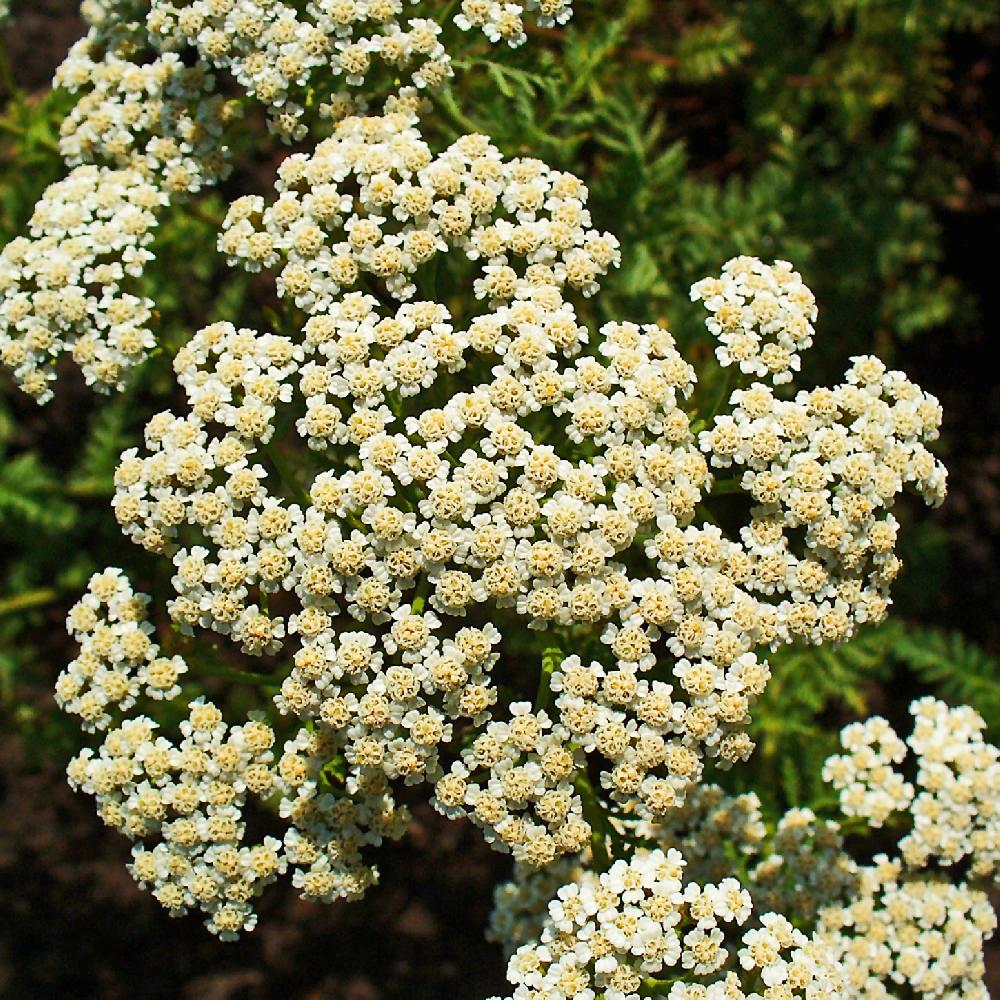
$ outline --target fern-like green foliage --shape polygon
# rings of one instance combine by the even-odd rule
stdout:
[[[1000,661],[956,631],[918,629],[904,632],[892,648],[894,655],[914,672],[921,682],[932,688],[944,699],[955,704],[971,704],[981,714],[989,727],[991,737],[995,740],[1000,734]]]
[[[968,296],[945,265],[937,209],[961,196],[961,153],[934,124],[946,101],[956,70],[946,48],[956,33],[977,31],[998,21],[997,11],[975,0],[958,0],[944,5],[854,2],[785,4],[749,1],[720,7],[694,3],[640,0],[615,7],[581,0],[575,21],[502,58],[488,48],[458,64],[466,114],[450,91],[436,98],[444,138],[472,128],[489,133],[512,155],[528,150],[556,165],[581,171],[591,183],[596,221],[614,229],[630,247],[624,268],[607,285],[601,304],[610,312],[628,306],[642,317],[652,312],[682,328],[690,314],[684,296],[689,284],[735,253],[764,249],[795,261],[820,294],[826,336],[816,349],[833,362],[878,342],[891,355],[894,344],[970,315]]]
[[[838,647],[791,646],[780,649],[770,658],[772,678],[765,693],[754,708],[753,734],[759,748],[750,764],[760,782],[752,785],[776,809],[825,801],[830,795],[820,778],[823,760],[837,749],[838,730],[850,719],[869,715],[879,692],[879,683],[892,678],[893,648],[903,632],[901,624],[890,622],[880,628],[865,629],[850,642]]]
[[[1000,736],[1000,661],[956,631],[917,628],[898,618],[890,618],[884,625],[863,629],[853,640],[838,647],[789,646],[778,650],[770,659],[773,677],[764,695],[755,706],[753,732],[759,748],[750,765],[753,773],[749,783],[777,810],[796,805],[834,805],[829,789],[819,778],[824,759],[838,749],[838,732],[845,723],[874,714],[887,714],[907,731],[906,711],[909,700],[930,692],[952,704],[971,704],[984,717],[991,740]],[[748,781],[746,773],[737,778],[739,786]]]
[[[29,452],[10,457],[0,455],[0,534],[13,539],[21,532],[43,530],[64,531],[74,524],[76,516],[75,508],[61,496],[54,470],[45,466],[37,453]]]

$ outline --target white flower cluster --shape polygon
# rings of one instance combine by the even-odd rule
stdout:
[[[647,993],[651,979],[657,994],[673,1000],[742,1000],[746,998],[838,997],[842,988],[836,971],[821,943],[810,939],[778,913],[764,913],[742,934],[735,935],[733,925],[744,926],[754,910],[749,894],[734,877],[703,885],[685,878],[685,861],[677,850],[640,849],[628,861],[620,860],[600,874],[585,872],[559,890],[550,904],[539,942],[520,946],[508,963],[508,979],[515,987],[511,1000],[590,1000],[599,994],[609,1000],[636,1000]],[[726,940],[736,935],[736,945]]]
[[[969,707],[952,708],[929,696],[913,702],[914,730],[904,743],[883,718],[849,726],[841,733],[846,754],[828,759],[823,775],[839,791],[842,809],[849,816],[866,817],[872,828],[901,826],[905,834],[898,840],[899,858],[877,855],[871,864],[857,868],[857,885],[846,901],[825,906],[818,914],[817,932],[836,957],[849,984],[851,997],[883,999],[904,994],[917,997],[987,1000],[983,947],[998,922],[982,885],[996,877],[1000,836],[1000,750],[983,740],[984,721]],[[917,760],[912,783],[904,779],[898,767],[905,762],[907,745]],[[947,869],[961,864],[966,875],[946,880]]]
[[[243,808],[248,794],[269,796],[275,783],[272,761],[274,733],[264,721],[250,718],[244,726],[228,727],[215,704],[199,699],[191,704],[188,717],[181,725],[182,740],[176,744],[156,734],[157,722],[144,716],[127,720],[108,733],[96,754],[87,748],[71,761],[68,770],[70,785],[95,797],[101,817],[110,826],[139,842],[133,849],[132,876],[175,916],[196,908],[207,913],[207,927],[227,940],[255,925],[251,900],[286,867],[277,839],[267,838],[256,844],[247,844]],[[157,839],[152,848],[141,841]]]
[[[10,0],[0,0],[0,27],[2,27],[10,17]]]
[[[72,169],[66,178],[50,186],[37,204],[29,226],[30,238],[16,238],[0,254],[0,363],[11,370],[20,387],[42,404],[51,398],[55,358],[70,352],[89,383],[101,391],[120,388],[125,371],[145,358],[156,342],[149,327],[153,302],[137,292],[146,265],[154,258],[150,248],[158,214],[174,196],[193,193],[225,176],[229,166],[221,132],[232,108],[212,93],[213,80],[203,64],[188,66],[174,53],[146,58],[143,33],[112,6],[84,5],[92,25],[56,72],[56,84],[82,94],[61,127],[60,150]]]
[[[824,765],[823,778],[839,791],[840,808],[845,815],[865,817],[873,828],[882,827],[890,816],[909,807],[914,795],[913,787],[896,768],[907,757],[907,746],[884,718],[874,717],[863,722],[852,723],[841,732],[841,745],[848,753],[829,757]]]
[[[788,914],[810,916],[832,902],[849,898],[857,889],[857,866],[844,849],[844,841],[839,823],[833,820],[821,820],[810,809],[797,808],[787,811],[777,822],[755,864],[748,871],[748,886],[756,906]]]
[[[408,822],[408,811],[396,805],[383,774],[371,774],[348,784],[331,769],[337,749],[326,731],[300,730],[275,761],[275,735],[261,713],[252,713],[244,726],[228,727],[216,705],[199,698],[190,704],[178,744],[156,734],[158,723],[145,716],[127,719],[108,733],[96,754],[87,748],[69,763],[70,785],[95,797],[103,821],[136,841],[130,872],[173,916],[198,908],[206,914],[206,927],[228,941],[256,924],[252,902],[271,881],[291,868],[291,881],[307,899],[356,898],[377,881],[378,870],[362,861],[362,848],[402,836]],[[134,703],[141,684],[152,699],[173,698],[181,692],[177,680],[188,669],[180,657],[161,658],[143,616],[148,598],[134,592],[120,570],[110,569],[93,577],[87,594],[70,612],[69,624],[81,642],[81,653],[57,681],[57,700],[65,710],[82,716],[85,729],[105,728],[110,720],[109,709],[125,713]],[[277,798],[277,817],[284,835],[247,843],[244,810],[250,796],[262,802]]]
[[[344,293],[373,280],[395,299],[411,299],[418,289],[412,277],[420,266],[432,265],[439,254],[466,257],[480,264],[472,284],[475,296],[497,309],[518,298],[535,305],[534,315],[524,317],[542,327],[542,331],[515,361],[524,369],[537,368],[556,348],[568,354],[578,351],[582,333],[570,309],[557,296],[563,287],[593,294],[599,277],[620,261],[617,239],[592,229],[586,189],[580,180],[531,158],[506,161],[485,136],[466,135],[436,157],[421,136],[413,110],[404,98],[394,104],[395,111],[380,117],[347,117],[309,154],[294,154],[283,160],[278,170],[277,199],[267,206],[258,195],[235,200],[227,215],[218,245],[231,261],[254,271],[281,265],[277,291],[311,314],[327,314]],[[477,341],[490,349],[501,340],[509,313],[483,318]],[[418,392],[422,382],[403,381],[401,392]],[[451,371],[461,367],[456,356]]]
[[[464,31],[479,29],[492,43],[505,42],[512,48],[522,45],[527,39],[523,15],[525,11],[534,12],[538,25],[544,29],[567,23],[573,15],[571,0],[526,0],[524,5],[496,0],[462,0],[460,12],[454,19],[456,25]]]
[[[827,760],[823,776],[839,791],[841,807],[846,815],[866,817],[878,828],[897,813],[908,811],[913,828],[900,842],[901,855],[909,868],[919,869],[931,864],[954,865],[966,858],[976,876],[993,876],[1000,866],[1000,750],[982,738],[986,723],[968,706],[953,708],[928,696],[910,705],[915,727],[904,743],[885,719],[877,718],[847,727],[840,737],[846,753]],[[898,768],[907,758],[907,746],[916,759],[916,772],[911,783]]]
[[[877,855],[872,863],[859,865],[847,851],[839,822],[819,819],[808,809],[791,809],[773,827],[764,825],[755,795],[732,796],[704,784],[688,795],[683,807],[654,823],[611,816],[611,828],[618,848],[642,858],[650,848],[688,859],[684,875],[695,883],[724,882],[737,872],[754,911],[782,913],[813,934],[812,943],[825,968],[836,968],[843,980],[830,995],[847,1000],[867,1000],[900,996],[986,1000],[983,947],[995,930],[996,916],[982,885],[995,875],[998,794],[997,749],[981,740],[982,721],[968,708],[952,709],[929,697],[914,703],[914,749],[918,754],[919,794],[912,802],[912,821],[898,841],[899,858]],[[516,865],[514,880],[497,890],[490,934],[510,954],[509,981],[523,986],[521,996],[572,997],[593,997],[593,981],[579,978],[575,959],[593,955],[594,941],[601,942],[603,900],[583,910],[598,928],[581,923],[559,937],[562,898],[575,902],[582,885],[596,886],[603,878],[592,873],[596,857],[588,849],[578,859],[564,859],[547,871]],[[675,986],[658,986],[647,968],[640,967],[645,995],[707,998],[738,996],[736,981],[727,988],[698,982],[688,966]],[[896,739],[880,719],[872,727],[845,729],[844,743],[868,751],[880,745],[898,757]],[[929,816],[942,817],[941,830],[966,830],[963,846],[957,850],[954,837],[941,847],[928,827]],[[947,881],[942,870],[927,869],[930,859],[949,866],[965,859],[968,875]],[[629,961],[640,962],[647,938],[639,936],[640,923],[628,924],[637,931]],[[788,998],[787,983],[767,984],[763,997]],[[838,782],[846,758],[835,758],[827,769],[827,780]],[[882,817],[877,814],[870,828],[879,829]]]
[[[822,910],[816,933],[836,962],[849,986],[846,996],[860,1000],[890,1000],[901,995],[938,1000],[989,1000],[990,993],[984,982],[983,945],[996,928],[997,918],[986,894],[963,883],[955,885],[929,875],[914,877],[907,874],[904,862],[881,855],[859,872],[860,885],[850,903]]]
[[[300,730],[296,738],[286,743],[277,765],[278,785],[283,794],[278,814],[290,824],[284,837],[285,857],[293,869],[292,884],[300,889],[304,898],[325,902],[341,899],[357,899],[378,880],[378,869],[365,863],[361,851],[367,846],[378,846],[385,839],[400,839],[409,824],[409,811],[396,802],[384,772],[369,770],[357,777],[342,778],[336,771],[344,763],[333,732],[321,726]]]
[[[148,325],[154,303],[132,291],[153,253],[148,249],[157,222],[156,211],[167,203],[167,196],[138,169],[84,165],[75,168],[68,177],[50,186],[37,204],[30,223],[30,237],[17,237],[0,252],[0,362],[11,370],[20,387],[41,403],[51,398],[55,372],[51,362],[63,352],[70,352],[85,374],[88,383],[106,391],[118,385],[125,369],[143,359],[155,342]]]
[[[641,822],[635,830],[641,839],[655,842],[660,849],[677,848],[688,861],[688,874],[699,881],[716,881],[732,873],[735,868],[745,872],[745,884],[757,909],[808,916],[830,901],[847,898],[855,883],[855,866],[844,852],[839,824],[831,820],[821,820],[809,809],[798,808],[787,811],[772,828],[764,823],[759,798],[752,792],[732,797],[713,785],[701,785],[690,794],[683,807],[652,823]]]
[[[333,96],[333,104],[363,103],[337,87],[376,89],[379,76],[388,77],[390,90],[409,85],[428,90],[437,88],[453,75],[451,56],[441,41],[442,25],[430,17],[406,17],[418,0],[316,0],[296,5],[275,0],[150,0],[146,26],[155,44],[164,49],[191,47],[211,67],[228,71],[245,90],[267,108],[271,127],[284,139],[297,140],[306,136],[305,113],[314,93]],[[465,0],[454,21],[462,30],[479,29],[493,42],[504,40],[514,47],[526,41],[522,5],[491,0]],[[570,0],[527,0],[526,7],[542,27],[565,23],[572,15]]]
[[[695,283],[690,290],[691,300],[702,300],[710,315],[705,325],[719,342],[715,352],[722,367],[737,365],[743,374],[769,379],[776,384],[789,383],[801,366],[801,351],[812,345],[816,312],[814,296],[788,262],[780,260],[771,267],[752,257],[743,256],[732,259],[724,265],[721,277],[710,277]]]
[[[717,785],[704,783],[693,788],[686,797],[683,807],[650,821],[640,822],[635,832],[642,839],[653,841],[662,849],[673,848],[678,850],[686,860],[688,876],[700,882],[716,882],[734,872],[733,858],[726,856],[729,849],[747,866],[766,849],[768,830],[763,817],[761,801],[754,791],[730,796]]]
[[[616,850],[630,851],[635,844],[653,846],[662,851],[677,851],[685,860],[686,878],[699,883],[719,883],[738,872],[756,910],[787,914],[812,921],[820,909],[832,902],[849,900],[857,885],[857,867],[845,852],[838,823],[820,820],[808,809],[791,809],[773,826],[765,825],[758,797],[753,792],[730,796],[717,785],[701,784],[690,792],[682,806],[656,821],[640,821],[615,815],[608,818]],[[589,846],[578,858],[565,858],[548,868],[538,869],[516,864],[513,879],[496,888],[488,938],[501,944],[508,955],[541,935],[548,906],[560,885],[575,881],[596,864]]]
[[[56,72],[54,84],[80,96],[61,126],[60,151],[68,165],[109,162],[115,166],[136,168],[170,195],[196,192],[226,176],[231,168],[222,133],[238,107],[213,93],[215,80],[204,63],[187,66],[177,53],[167,52],[140,62],[134,53],[144,40],[133,31],[92,28],[89,34],[77,42]]]
[[[537,865],[580,849],[591,832],[575,782],[589,753],[611,762],[600,781],[613,799],[662,816],[700,779],[705,753],[725,767],[749,756],[748,709],[770,677],[758,649],[800,637],[817,642],[848,639],[856,622],[883,617],[895,568],[893,523],[875,519],[906,479],[943,488],[937,466],[917,439],[934,434],[935,403],[897,376],[888,390],[899,402],[885,406],[860,361],[846,386],[784,404],[759,385],[732,395],[753,454],[727,452],[717,427],[700,445],[719,467],[736,458],[751,467],[739,483],[759,501],[738,541],[711,523],[692,523],[713,481],[682,404],[694,389],[694,372],[663,327],[610,322],[593,339],[564,295],[590,292],[619,257],[616,240],[591,228],[585,186],[533,160],[505,161],[483,136],[467,136],[436,157],[421,139],[412,112],[402,104],[382,118],[348,117],[312,155],[294,154],[281,164],[277,200],[240,199],[229,212],[221,239],[222,250],[253,268],[280,268],[278,290],[308,315],[301,338],[258,333],[222,323],[202,329],[174,359],[191,415],[158,414],[146,428],[147,455],[127,451],[117,474],[116,514],[128,537],[175,560],[174,621],[230,635],[250,655],[274,655],[297,633],[296,665],[281,687],[280,710],[330,725],[356,780],[369,773],[436,784],[435,805],[448,815],[470,814],[497,846]],[[501,634],[494,628],[451,628],[482,605],[535,629],[584,629],[600,659],[553,656],[547,684],[555,696],[552,711],[517,700],[495,719],[498,690],[490,678]],[[473,269],[466,282],[487,309],[460,326],[439,302],[415,299],[394,307],[362,289],[383,284],[389,299],[413,299],[436,253],[456,254]],[[809,512],[824,526],[805,559],[793,555],[791,538]],[[295,595],[300,609],[268,613],[265,597],[277,591]],[[762,494],[764,451],[754,435],[766,436],[772,478],[788,487]],[[470,723],[476,730],[449,763],[440,753]],[[283,473],[290,429],[310,450],[296,449],[291,477]],[[464,392],[447,382],[461,372]]]
[[[153,638],[155,629],[147,619],[148,596],[134,591],[129,581],[119,569],[111,568],[91,577],[87,591],[68,613],[67,628],[80,648],[80,653],[58,677],[55,687],[56,700],[62,710],[79,717],[87,731],[106,728],[112,719],[108,709],[124,712],[133,706],[140,693],[155,700],[172,699],[180,693],[178,681],[189,669],[182,656],[160,656],[160,648]]]
[[[146,326],[151,302],[119,290],[122,275],[138,279],[148,261],[150,218],[138,230],[121,192],[123,171],[154,193],[147,208],[162,208],[176,195],[191,195],[227,176],[230,166],[224,128],[240,111],[240,101],[226,101],[215,92],[215,72],[225,72],[267,108],[270,126],[288,141],[308,135],[306,112],[316,92],[325,95],[312,117],[340,119],[364,105],[363,100],[335,90],[339,80],[353,87],[366,83],[374,59],[385,65],[388,75],[378,86],[390,94],[388,105],[417,106],[417,91],[399,83],[404,68],[415,86],[434,89],[452,74],[450,59],[439,38],[441,27],[429,18],[402,19],[405,0],[313,0],[302,9],[276,0],[197,0],[180,4],[164,0],[85,0],[80,10],[91,26],[57,71],[55,83],[81,96],[61,127],[60,149],[69,167],[89,166],[49,189],[35,210],[31,240],[18,240],[0,257],[0,361],[25,391],[41,403],[52,397],[53,359],[70,351],[92,385],[102,391],[119,387],[126,370],[144,359],[154,340]],[[421,200],[429,193],[435,202],[451,193],[437,184],[415,190],[402,207],[375,196],[369,218],[351,235],[352,245],[373,259],[365,270],[389,269],[384,276],[404,280],[393,234],[384,248],[371,228],[383,222],[378,211],[388,206],[413,232],[404,250],[408,262],[424,262],[449,240],[463,245],[462,214],[483,215],[476,199],[497,180],[490,173],[441,219]],[[101,206],[64,226],[61,208],[65,190],[74,191],[86,182]],[[565,21],[570,12],[567,0],[531,0],[541,24]],[[310,242],[320,231],[303,234],[295,249],[309,259],[306,270],[314,269],[328,254],[314,260]],[[52,255],[59,261],[51,280],[35,265]],[[351,264],[338,256],[327,291]],[[266,237],[259,233],[248,256],[252,264]],[[309,178],[328,185],[320,164],[316,163]],[[321,225],[338,218],[319,209],[313,221]],[[282,229],[284,204],[280,202],[272,223]],[[615,251],[602,247],[597,254],[607,265]],[[289,274],[301,278],[304,268],[296,262]],[[574,253],[585,273],[584,253]]]
[[[310,90],[330,96],[340,84],[372,90],[373,61],[381,62],[394,81],[399,78],[420,88],[436,88],[452,75],[451,60],[440,40],[441,26],[429,18],[402,19],[401,15],[415,0],[314,0],[300,8],[275,0],[195,0],[183,3],[152,0],[146,22],[150,34],[162,48],[194,48],[207,64],[229,72],[245,91],[268,108],[270,126],[284,138],[298,140],[308,134],[303,119]]]
[[[939,435],[940,404],[899,372],[890,371],[875,357],[856,357],[842,385],[799,392],[793,400],[780,400],[769,387],[759,382],[730,394],[731,412],[715,417],[712,427],[701,432],[699,442],[715,469],[744,469],[738,483],[756,502],[751,522],[741,535],[753,588],[777,601],[776,634],[818,643],[849,639],[858,624],[881,621],[887,612],[889,588],[902,566],[894,551],[899,525],[890,512],[898,494],[909,484],[931,505],[940,505],[945,495],[946,471],[925,446]]]

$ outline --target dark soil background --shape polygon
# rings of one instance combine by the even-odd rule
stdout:
[[[471,827],[442,820],[428,808],[419,809],[411,836],[380,854],[382,884],[359,903],[323,906],[301,902],[289,885],[271,888],[262,902],[259,927],[237,944],[223,946],[204,931],[197,916],[171,921],[151,898],[137,890],[125,869],[128,844],[105,831],[88,800],[69,791],[59,762],[30,756],[17,739],[0,733],[0,996],[21,1000],[44,998],[247,1000],[290,998],[297,1000],[475,1000],[503,990],[502,956],[483,939],[492,886],[506,871],[507,861],[490,851]],[[984,324],[953,337],[928,335],[902,348],[896,360],[916,381],[942,398],[946,422],[943,448],[950,471],[951,493],[937,519],[950,541],[948,565],[927,602],[926,624],[958,629],[996,654],[1000,649],[996,594],[1000,585],[1000,407],[992,331]],[[980,66],[951,97],[953,114],[969,123],[979,164],[977,198],[943,218],[949,268],[979,299],[988,318],[995,287],[995,236],[1000,215],[998,131],[976,81],[988,77],[999,53],[987,50],[960,54],[965,67]],[[19,83],[33,89],[48,86],[53,68],[82,29],[66,0],[40,0],[8,33],[8,46]],[[1000,997],[1000,963],[993,954],[993,992]],[[48,690],[17,692],[42,706]],[[60,641],[61,621],[52,621],[54,641]]]

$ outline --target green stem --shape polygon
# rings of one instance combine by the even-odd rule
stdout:
[[[78,481],[67,485],[64,492],[67,497],[80,500],[99,500],[106,501],[115,494],[115,486],[112,479],[102,481],[94,478]]]
[[[696,514],[709,523],[718,527],[720,526],[718,521],[714,515],[708,509],[703,503],[696,505]]]
[[[602,805],[596,796],[586,773],[581,773],[576,779],[576,787],[581,796],[584,817],[591,826],[591,846],[595,870],[599,872],[607,871],[612,863],[607,842],[610,825]]]
[[[449,23],[460,1],[461,0],[450,0],[450,2],[441,15],[437,20],[437,24],[443,28]]]
[[[182,211],[193,219],[203,223],[216,230],[221,230],[224,221],[224,217],[207,212],[202,204],[195,200],[179,201],[179,206]]]
[[[551,698],[551,691],[550,684],[552,674],[565,658],[563,651],[558,647],[548,647],[543,652],[538,685],[533,709],[537,712],[546,708]]]
[[[456,130],[460,134],[483,134],[485,130],[478,124],[462,112],[451,98],[447,91],[441,90],[434,101],[435,106]]]
[[[11,614],[15,614],[45,606],[56,602],[59,598],[59,591],[54,588],[39,588],[39,589],[16,595],[8,598],[0,599],[0,617]]]
[[[276,690],[280,687],[275,676],[259,674],[227,667],[214,667],[198,666],[198,673],[202,675],[252,685],[263,688]]]
[[[642,995],[650,997],[661,996],[665,994],[679,980],[673,979],[668,980],[649,977],[643,980],[641,987]]]
[[[411,603],[411,613],[415,615],[422,613],[426,605],[427,596],[429,591],[429,580],[425,574],[421,574],[416,585],[413,599]]]
[[[312,499],[299,482],[290,475],[285,469],[282,462],[277,457],[276,450],[268,444],[261,444],[260,446],[264,454],[272,466],[277,476],[285,487],[291,492],[299,504],[306,508],[311,507]]]
[[[714,483],[709,495],[729,495],[738,494],[743,492],[743,488],[739,479],[726,479],[728,480],[717,481]]]
[[[728,400],[737,378],[738,367],[734,364],[723,369],[719,392],[711,408],[704,417],[704,422],[707,427],[713,419],[721,410],[723,406]]]

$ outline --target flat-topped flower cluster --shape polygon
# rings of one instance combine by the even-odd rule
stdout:
[[[91,384],[105,388],[119,384],[124,370],[144,358],[155,342],[149,324],[154,302],[141,294],[140,277],[153,255],[149,248],[157,222],[155,211],[168,202],[166,196],[139,171],[129,168],[105,168],[89,165],[76,168],[67,178],[49,187],[30,222],[30,237],[19,237],[7,245],[0,255],[0,360],[11,369],[22,390],[44,402],[51,397],[54,372],[48,362],[64,350],[69,350]]]
[[[439,812],[472,818],[492,845],[535,869],[579,853],[600,833],[607,804],[652,821],[670,816],[702,779],[706,757],[726,768],[750,756],[749,709],[768,682],[767,648],[799,639],[815,643],[845,641],[859,624],[884,618],[898,563],[890,506],[906,484],[937,504],[944,493],[944,472],[927,450],[941,416],[936,401],[871,358],[856,358],[843,385],[784,397],[766,380],[724,393],[721,413],[697,417],[695,373],[664,326],[612,321],[593,334],[580,320],[573,298],[592,294],[619,253],[615,239],[591,228],[585,185],[534,160],[507,160],[483,137],[469,135],[435,156],[422,138],[411,106],[398,99],[382,117],[345,117],[313,154],[293,154],[282,165],[273,203],[255,196],[234,203],[219,235],[222,250],[247,267],[275,272],[276,291],[303,316],[299,332],[272,334],[217,322],[197,332],[174,360],[189,410],[159,413],[147,424],[144,448],[125,451],[116,475],[115,513],[127,537],[174,565],[169,613],[196,653],[206,630],[228,638],[244,656],[264,660],[256,676],[277,686],[276,710],[302,725],[310,750],[300,772],[306,799],[336,803],[350,831],[379,795],[392,816],[391,788],[426,782]],[[742,257],[727,265],[722,282],[739,308],[725,321],[771,358],[764,378],[780,386],[787,373],[768,345],[809,346],[814,299],[791,267]],[[424,296],[426,264],[445,253],[472,292],[470,316]],[[521,622],[539,636],[540,662],[525,684],[504,649],[504,631]],[[729,534],[711,520],[706,503],[742,493],[744,526]],[[329,891],[317,891],[314,866],[311,895],[353,895],[365,880],[340,872]],[[722,340],[714,296],[706,327]]]
[[[325,774],[335,751],[327,731],[304,727],[285,742],[282,754],[275,756],[276,734],[263,712],[254,712],[242,726],[227,725],[217,705],[201,697],[190,702],[176,741],[158,734],[159,722],[146,715],[128,717],[108,731],[97,750],[85,749],[69,763],[69,784],[94,797],[102,820],[136,842],[130,872],[175,917],[196,908],[206,915],[206,927],[227,941],[256,924],[252,901],[279,875],[292,868],[292,882],[308,899],[358,898],[377,878],[377,870],[362,859],[362,849],[403,835],[409,812],[396,804],[385,775],[370,772],[352,786],[349,798]],[[81,643],[81,653],[58,678],[56,700],[89,730],[108,728],[111,710],[122,714],[133,706],[140,691],[154,703],[176,699],[189,666],[180,655],[162,656],[146,616],[149,597],[134,592],[119,570],[107,570],[91,579],[87,594],[71,611],[67,625]],[[249,840],[244,812],[249,800],[270,804],[283,822],[282,836]]]
[[[154,637],[156,629],[147,619],[148,595],[135,593],[128,579],[116,568],[92,576],[86,593],[68,614],[67,625],[81,652],[58,677],[55,688],[56,701],[65,712],[79,716],[84,729],[91,731],[107,728],[112,719],[110,711],[126,712],[135,704],[140,692],[154,700],[171,699],[182,693],[178,682],[188,668],[182,656],[162,656]]]
[[[726,936],[748,922],[753,910],[750,893],[733,877],[713,885],[684,879],[685,862],[679,851],[638,849],[628,861],[618,860],[604,873],[583,872],[577,880],[561,887],[549,906],[538,944],[521,945],[510,959],[507,979],[516,986],[510,1000],[537,1000],[542,997],[576,998],[603,995],[610,1000],[630,1000],[651,987],[670,1000],[763,997],[834,997],[843,995],[842,975],[826,949],[776,913],[765,913],[738,937],[738,945],[727,947]],[[746,981],[763,984],[763,993],[744,987]]]
[[[932,862],[951,866],[970,858],[972,869],[977,876],[995,876],[1000,864],[1000,751],[983,738],[985,722],[971,707],[952,708],[928,696],[913,703],[914,729],[904,742],[885,719],[878,717],[846,727],[841,737],[845,753],[828,759],[823,775],[839,792],[841,808],[845,815],[865,817],[876,828],[893,821],[896,813],[909,812],[914,818],[914,828],[899,844],[908,867],[921,868]],[[910,782],[901,768],[910,751],[915,758],[916,772]]]
[[[763,651],[783,641],[842,642],[860,623],[882,620],[898,565],[890,505],[906,483],[937,504],[944,493],[944,472],[926,449],[941,416],[935,400],[872,358],[856,358],[843,385],[780,399],[765,382],[731,392],[726,409],[698,436],[687,408],[696,377],[663,326],[609,322],[595,336],[579,320],[570,294],[592,294],[619,252],[613,238],[590,229],[585,186],[532,160],[506,161],[483,137],[469,136],[433,157],[411,112],[401,106],[381,118],[345,118],[312,156],[295,154],[283,163],[273,204],[254,196],[235,203],[224,225],[220,247],[248,267],[275,269],[278,292],[307,315],[298,338],[216,324],[199,331],[174,360],[191,412],[158,414],[146,428],[146,452],[128,451],[118,471],[115,511],[128,537],[175,562],[173,618],[184,629],[208,628],[234,639],[245,654],[292,657],[277,703],[282,712],[329,725],[354,779],[373,769],[394,779],[435,784],[434,804],[447,815],[469,814],[496,845],[538,865],[581,848],[591,832],[578,782],[591,755],[607,762],[600,783],[611,797],[651,816],[668,813],[700,778],[706,754],[726,768],[750,755],[749,708],[770,677]],[[553,656],[546,683],[552,707],[510,697],[504,710],[493,671],[502,637],[496,628],[462,627],[484,607],[554,636],[553,645],[584,635],[593,658]],[[814,312],[812,297],[792,268],[739,258],[724,273],[740,276],[745,336],[777,344],[791,328],[803,348]],[[462,324],[438,301],[417,299],[413,274],[437,254],[463,252],[479,311]],[[732,538],[699,512],[720,481],[751,498],[747,524]],[[268,612],[265,597],[278,592],[294,597],[294,611]],[[373,279],[380,296],[354,287]]]

